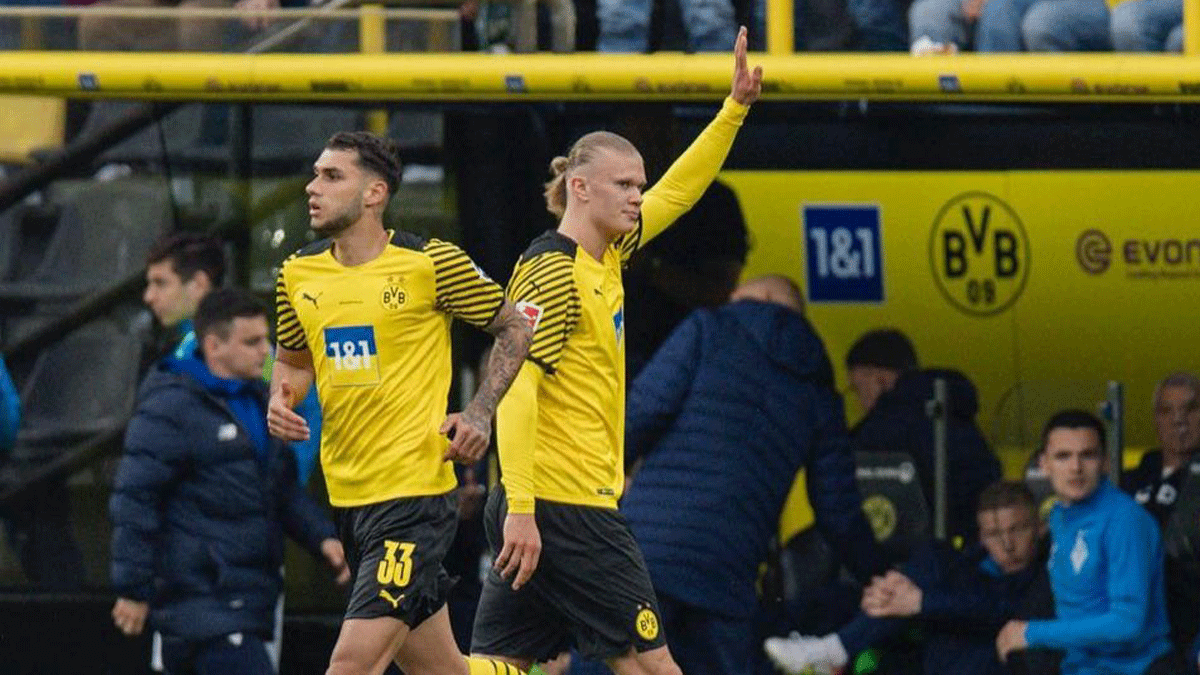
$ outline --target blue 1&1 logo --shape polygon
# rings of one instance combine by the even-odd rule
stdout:
[[[843,302],[883,302],[882,258],[880,236],[880,211],[877,205],[805,205],[802,212],[805,235],[807,286],[810,301]]]

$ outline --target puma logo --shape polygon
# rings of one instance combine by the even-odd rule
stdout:
[[[311,301],[315,309],[319,309],[318,302],[319,297],[324,294],[322,292],[317,294],[315,297],[306,292],[302,292],[301,296],[304,299]]]
[[[384,599],[390,603],[394,610],[398,609],[398,603],[404,599],[405,594],[401,594],[397,597],[393,597],[385,588],[379,592],[380,597]]]

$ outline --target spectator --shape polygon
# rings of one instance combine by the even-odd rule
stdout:
[[[80,49],[94,51],[223,51],[235,33],[230,21],[223,19],[197,18],[166,19],[158,18],[150,19],[98,15],[82,16],[77,23]],[[251,13],[280,8],[281,0],[172,0],[161,4],[155,0],[101,0],[95,6],[117,8],[151,8],[165,6],[177,6],[182,9],[208,9],[233,8]],[[241,22],[244,27],[253,30],[264,28],[268,22],[260,16],[246,16]],[[296,4],[284,1],[284,5]]]
[[[926,412],[926,402],[933,399],[934,381],[944,379],[948,389],[948,499],[947,536],[973,540],[977,523],[971,515],[983,489],[1001,477],[1000,463],[987,445],[974,420],[978,407],[975,387],[958,371],[942,369],[919,369],[916,352],[906,336],[895,328],[866,332],[851,348],[845,358],[850,385],[866,415],[851,432],[853,451],[904,451],[913,458],[927,503],[933,505],[934,465],[933,425]]]
[[[898,570],[876,579],[863,593],[861,614],[837,632],[819,638],[793,634],[791,638],[768,638],[763,647],[777,666],[790,674],[812,669],[829,673],[846,666],[850,656],[900,636],[912,618],[920,621],[925,638],[923,661],[925,674],[973,673],[977,675],[1001,675],[1006,671],[996,657],[993,641],[1001,625],[1019,612],[1043,571],[1042,529],[1034,496],[1022,483],[995,482],[981,493],[976,514],[982,546],[963,553],[941,543],[926,546]]]
[[[908,27],[905,18],[909,11],[911,0],[848,0],[847,7],[858,28],[859,49],[863,51],[908,51],[909,47]]]
[[[672,334],[634,382],[629,394],[626,439],[629,457],[645,456],[620,507],[646,559],[674,656],[684,673],[747,673],[756,650],[753,623],[758,606],[754,583],[793,480],[800,467],[809,467],[809,493],[818,526],[841,548],[844,560],[867,578],[883,569],[882,557],[860,507],[841,402],[834,390],[831,368],[822,342],[802,314],[802,294],[789,279],[767,275],[741,285],[726,306],[694,312]]]
[[[1019,52],[1025,50],[1021,35],[1021,21],[1029,3],[1027,0],[916,0],[909,9],[909,34],[913,40],[911,48],[914,53],[951,53],[973,49],[980,52]]]
[[[1138,468],[1121,476],[1122,489],[1148,510],[1164,532],[1169,527],[1189,472],[1187,468],[1200,448],[1200,379],[1193,374],[1180,372],[1169,375],[1159,383],[1154,396],[1155,418],[1159,447],[1144,454]],[[1172,551],[1168,546],[1165,562],[1165,578],[1168,616],[1170,620],[1172,642],[1183,653],[1190,653],[1192,642],[1200,631],[1200,617],[1196,609],[1200,604],[1200,563],[1191,550]],[[1194,522],[1186,525],[1194,532]]]
[[[1111,50],[1110,21],[1107,0],[1040,0],[1027,4],[1029,0],[995,0],[1008,4],[1007,11],[1014,14],[1025,8],[1021,22],[1021,34],[1026,50],[1032,52],[1102,51]]]
[[[599,21],[598,52],[646,53],[649,49],[650,17],[654,3],[650,0],[598,0],[597,11]],[[732,50],[737,32],[737,27],[734,15],[734,6],[731,0],[679,0],[684,25],[688,35],[688,51],[701,52],[726,52]]]
[[[1183,0],[1119,0],[1112,8],[1110,21],[1112,46],[1115,51],[1126,52],[1183,52]]]
[[[1163,582],[1163,552],[1160,535],[1152,517],[1104,477],[1105,428],[1093,414],[1068,409],[1052,416],[1043,429],[1039,461],[1058,500],[1048,517],[1053,544],[1048,565],[1057,619],[1008,622],[997,636],[996,650],[1003,661],[1012,651],[1030,646],[1064,649],[1062,674],[1102,673],[1118,675],[1152,675],[1182,672],[1182,666],[1169,641]]]
[[[294,458],[281,442],[268,437],[265,420],[266,388],[260,375],[270,348],[265,308],[249,294],[231,289],[210,292],[197,309],[196,330],[201,349],[186,358],[167,357],[154,368],[141,387],[137,409],[128,429],[109,509],[114,524],[111,569],[113,585],[119,596],[111,613],[118,628],[128,635],[140,635],[147,622],[163,634],[163,659],[167,674],[274,673],[264,643],[272,635],[277,599],[282,588],[283,530],[331,565],[342,584],[350,577],[333,525],[298,485]]]

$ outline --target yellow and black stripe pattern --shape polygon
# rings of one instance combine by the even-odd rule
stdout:
[[[628,264],[629,260],[642,244],[642,237],[644,229],[643,221],[640,217],[636,229],[621,236],[612,243],[617,250],[622,267]]]
[[[503,303],[503,292],[460,248],[450,243],[434,239],[425,244],[424,251],[433,262],[435,275],[436,305],[438,310],[481,328],[486,327],[494,320]]]
[[[508,287],[508,297],[525,317],[534,323],[534,336],[528,358],[548,373],[553,373],[557,368],[568,339],[578,323],[581,312],[578,288],[574,278],[574,244],[555,232],[548,232],[536,239],[516,265]]]

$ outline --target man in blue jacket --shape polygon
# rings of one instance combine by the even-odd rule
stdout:
[[[729,305],[694,312],[672,334],[632,384],[627,405],[626,448],[630,458],[645,457],[620,508],[645,556],[674,658],[688,675],[746,673],[757,651],[752,619],[758,607],[755,585],[759,564],[765,560],[784,502],[798,470],[807,466],[809,494],[819,528],[840,548],[843,559],[866,580],[885,566],[861,507],[840,398],[834,389],[832,370],[821,340],[803,315],[800,290],[787,278],[771,276],[753,280],[736,290]]]
[[[139,635],[147,622],[163,634],[163,660],[167,673],[273,673],[263,642],[272,634],[276,601],[282,586],[283,530],[332,567],[343,583],[349,575],[332,523],[298,485],[294,454],[266,433],[266,388],[260,374],[270,348],[265,307],[248,293],[234,290],[211,291],[200,303],[193,321],[199,349],[184,358],[165,358],[143,381],[136,413],[130,422],[110,504],[113,526],[111,576],[118,598],[112,612],[115,625],[127,635]]]
[[[1048,518],[1053,543],[1048,566],[1057,619],[1008,622],[996,638],[997,653],[1003,661],[1014,650],[1028,646],[1064,649],[1062,675],[1163,675],[1183,672],[1182,664],[1169,640],[1163,577],[1163,550],[1157,524],[1149,513],[1108,481],[1104,474],[1105,429],[1093,414],[1070,409],[1053,415],[1044,427],[1039,461],[1058,500]]]
[[[874,580],[863,593],[861,614],[836,632],[822,637],[794,635],[788,638],[768,637],[763,646],[773,662],[787,673],[836,671],[846,666],[854,655],[897,638],[915,620],[924,629],[923,672],[931,674],[1003,675],[1006,671],[994,652],[994,637],[1004,622],[1036,603],[1031,596],[1044,586],[1044,550],[1041,544],[1043,532],[1034,495],[1021,483],[999,481],[987,487],[981,494],[976,514],[981,545],[963,553],[941,543],[926,545],[898,569]],[[1041,598],[1044,616],[1050,598]]]
[[[849,383],[866,415],[851,431],[854,452],[906,452],[913,458],[928,505],[934,504],[934,445],[933,424],[926,412],[927,402],[933,398],[935,380],[946,380],[948,390],[947,429],[948,461],[948,495],[947,536],[972,542],[976,533],[974,511],[982,489],[1002,477],[1000,464],[974,421],[979,407],[975,387],[961,372],[948,369],[920,369],[916,351],[906,336],[896,329],[880,329],[867,332],[853,344],[846,357]]]

